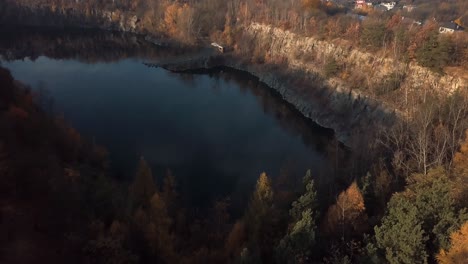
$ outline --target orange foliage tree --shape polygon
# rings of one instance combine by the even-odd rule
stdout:
[[[167,32],[171,35],[175,35],[177,32],[177,22],[178,18],[177,18],[179,6],[177,3],[173,3],[166,7],[164,15],[164,24],[165,22]]]
[[[226,239],[225,246],[225,251],[227,255],[227,256],[231,257],[239,255],[243,245],[245,241],[245,227],[244,223],[240,220],[238,220],[233,226],[231,230]]]
[[[194,23],[195,22],[193,18],[194,14],[194,9],[187,4],[182,5],[177,3],[172,3],[166,7],[164,15],[164,23],[167,31],[170,36],[181,39],[187,42],[191,42],[192,38]]]
[[[157,190],[154,182],[152,173],[150,168],[145,159],[141,157],[135,177],[133,183],[129,186],[129,193],[130,197],[133,206],[137,207],[142,206],[146,208],[148,205],[153,195]]]
[[[452,264],[465,263],[468,259],[468,221],[463,224],[459,230],[451,234],[451,242],[450,249],[446,252],[443,248],[437,256],[438,263],[443,264]]]
[[[169,231],[172,224],[172,220],[168,215],[166,205],[160,195],[156,192],[151,199],[150,204],[149,215],[149,220],[146,229],[145,235],[148,242],[153,253],[165,260],[174,260],[175,256],[173,248],[174,240],[174,236]]]
[[[328,209],[325,220],[325,231],[330,234],[337,234],[338,230],[337,228],[341,226],[342,232],[343,237],[345,230],[356,231],[362,230],[364,228],[367,217],[365,211],[364,199],[356,182],[353,182],[348,188],[339,195],[335,204]]]
[[[464,133],[466,134],[465,139],[462,143],[459,150],[455,155],[453,159],[453,172],[456,184],[455,185],[455,194],[458,200],[462,202],[464,206],[468,206],[468,130]]]
[[[321,6],[321,1],[319,0],[302,0],[302,7],[305,9],[319,9]]]
[[[459,152],[455,153],[453,164],[454,162],[454,169],[457,174],[468,176],[468,130],[466,130],[465,135],[466,136],[465,141],[461,144]]]

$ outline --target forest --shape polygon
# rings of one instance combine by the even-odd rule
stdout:
[[[0,155],[1,217],[1,261],[7,263],[35,263],[38,257],[52,263],[328,263],[463,263],[468,253],[467,240],[468,215],[466,211],[468,198],[468,140],[466,99],[455,94],[440,105],[430,104],[431,112],[423,112],[418,124],[402,123],[389,130],[382,131],[375,146],[362,145],[369,155],[354,152],[350,164],[337,161],[339,170],[352,173],[359,163],[372,164],[365,175],[347,175],[343,190],[334,197],[321,197],[315,185],[313,171],[304,172],[303,183],[295,187],[284,183],[281,178],[272,179],[265,173],[261,174],[244,212],[239,216],[230,214],[229,198],[216,200],[210,208],[188,208],[181,201],[184,194],[179,192],[174,175],[169,171],[164,175],[153,175],[150,167],[143,157],[138,161],[133,180],[129,183],[116,180],[110,171],[108,152],[103,148],[86,140],[62,118],[50,116],[40,107],[47,98],[14,80],[8,70],[1,69],[0,115],[1,133]]]
[[[354,138],[350,162],[342,163],[337,159],[336,168],[345,175],[340,192],[328,197],[319,196],[313,178],[317,172],[306,171],[300,186],[288,186],[264,173],[260,174],[247,206],[241,215],[231,215],[229,198],[215,201],[210,209],[188,208],[181,201],[184,194],[179,191],[175,176],[169,171],[164,175],[154,175],[144,157],[137,161],[133,180],[129,183],[117,181],[112,174],[106,149],[84,138],[62,118],[52,116],[41,107],[47,99],[14,79],[7,69],[0,69],[0,263],[37,263],[37,258],[52,263],[372,263],[464,263],[468,257],[468,92],[465,88],[443,97],[431,91],[417,94],[402,118],[389,127],[377,127]],[[457,69],[463,73],[468,69],[468,38],[466,32],[449,35],[438,34],[438,22],[460,18],[467,25],[467,1],[400,1],[422,6],[413,15],[415,20],[425,22],[420,26],[403,21],[404,12],[381,13],[364,9],[367,18],[362,21],[342,5],[314,0],[245,0],[215,1],[85,0],[81,1],[53,0],[7,0],[9,5],[0,6],[4,19],[14,13],[21,21],[40,10],[55,22],[65,19],[87,19],[98,22],[100,11],[111,10],[116,23],[124,16],[138,15],[138,33],[162,35],[192,46],[207,38],[223,43],[254,64],[274,64],[283,59],[270,57],[267,45],[246,48],[252,43],[242,34],[243,27],[254,22],[272,25],[298,34],[330,41],[344,41],[354,48],[361,49],[409,63],[414,62],[439,74]],[[324,65],[324,76],[331,77],[344,72],[338,61],[330,60]],[[391,90],[398,86],[401,75],[373,88]],[[79,10],[80,16],[74,16],[73,10]],[[36,23],[44,17],[35,17]]]

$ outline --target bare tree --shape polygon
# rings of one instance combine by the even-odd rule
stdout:
[[[393,158],[392,162],[395,169],[406,175],[412,172],[419,172],[427,174],[429,168],[436,166],[446,165],[450,167],[454,155],[457,151],[465,131],[468,127],[468,98],[465,92],[461,91],[445,98],[438,96],[430,95],[425,98],[423,102],[415,106],[413,110],[408,117],[402,117],[393,127],[381,131],[378,141],[393,154]]]

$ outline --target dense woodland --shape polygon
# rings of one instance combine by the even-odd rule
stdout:
[[[38,105],[45,99],[12,79],[9,71],[1,69],[0,115],[1,135],[0,147],[2,236],[0,242],[2,254],[0,260],[5,263],[35,263],[38,257],[51,263],[146,263],[150,262],[163,263],[363,263],[462,263],[468,254],[466,230],[468,225],[467,203],[468,191],[468,129],[464,136],[460,128],[466,128],[468,109],[457,104],[456,95],[438,109],[432,109],[438,114],[426,125],[427,131],[386,131],[379,139],[390,148],[383,148],[366,175],[352,175],[346,188],[334,198],[330,206],[318,196],[313,171],[307,171],[299,188],[286,188],[279,182],[273,182],[266,173],[261,174],[243,215],[232,219],[229,213],[229,199],[215,201],[212,207],[199,211],[181,205],[176,179],[169,171],[162,182],[157,182],[144,158],[140,159],[133,180],[130,184],[115,181],[109,173],[109,163],[105,149],[86,141],[62,119],[49,117]],[[449,121],[451,116],[458,116],[457,121],[464,125],[447,133],[440,121]],[[461,133],[462,140],[455,140],[453,146],[449,134]],[[346,171],[351,165],[338,164]],[[359,162],[360,156],[354,155],[355,162]],[[426,140],[428,147],[419,146]],[[444,144],[440,143],[443,134]]]
[[[116,181],[111,175],[106,150],[84,139],[62,119],[47,115],[40,107],[46,99],[13,79],[7,70],[0,69],[0,234],[0,263],[34,263],[39,259],[54,263],[358,263],[463,263],[468,257],[468,96],[464,89],[442,98],[431,93],[424,93],[411,113],[394,124],[362,135],[354,141],[351,162],[335,164],[346,176],[343,190],[330,197],[318,196],[313,171],[304,172],[303,182],[298,188],[286,187],[263,173],[259,177],[248,204],[240,217],[229,216],[229,199],[216,200],[211,208],[200,210],[183,206],[174,176],[168,172],[159,183],[143,157],[138,162],[133,181],[129,184]],[[383,13],[367,10],[367,19],[363,21],[349,14],[345,7],[313,0],[295,1],[266,0],[250,1],[122,1],[80,1],[22,0],[13,2],[57,12],[72,8],[81,10],[89,17],[96,16],[96,10],[128,10],[140,16],[140,32],[165,35],[186,43],[194,43],[209,37],[233,47],[235,52],[244,52],[247,42],[242,35],[241,26],[255,21],[270,24],[302,34],[327,40],[340,39],[350,42],[353,46],[405,61],[415,61],[440,73],[452,65],[466,71],[468,56],[466,32],[449,35],[437,34],[438,22],[461,17],[466,24],[467,1],[406,1],[423,5],[413,13],[414,19],[426,21],[422,26],[404,23],[402,12]],[[273,62],[279,58],[269,58],[264,47],[252,47],[248,58],[257,63]],[[335,75],[339,69],[335,62],[329,62],[324,75]],[[0,12],[8,12],[8,7],[2,6]]]

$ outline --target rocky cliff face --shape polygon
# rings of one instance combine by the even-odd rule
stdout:
[[[297,68],[312,72],[321,72],[321,68],[317,67],[317,62],[322,62],[332,57],[341,64],[346,65],[348,71],[362,73],[370,84],[378,84],[394,72],[404,72],[406,77],[401,85],[410,87],[416,89],[423,87],[428,87],[445,94],[468,86],[468,80],[456,76],[436,74],[425,68],[413,63],[404,63],[379,55],[375,55],[350,46],[346,43],[342,42],[338,44],[326,41],[322,41],[311,37],[305,37],[277,28],[257,23],[253,23],[247,27],[245,32],[253,37],[255,42],[266,43],[270,43],[269,51],[271,56],[281,56],[287,58],[290,67]],[[308,58],[307,62],[303,60],[304,55]]]
[[[343,89],[338,86],[330,87],[318,74],[285,67],[281,68],[249,63],[244,63],[242,58],[230,55],[198,56],[192,59],[172,62],[157,65],[174,72],[188,72],[203,69],[211,69],[217,67],[226,67],[248,73],[256,77],[262,82],[280,94],[283,99],[291,104],[306,117],[320,125],[334,130],[337,138],[341,142],[349,146],[354,144],[353,140],[354,136],[359,136],[371,130],[375,132],[375,127],[380,125],[385,126],[390,124],[394,121],[395,115],[394,110],[384,107],[378,102],[367,97],[362,97],[357,93]]]
[[[367,97],[361,97],[360,95],[350,91],[344,90],[339,87],[331,87],[321,78],[315,74],[311,74],[297,82],[293,80],[294,76],[304,75],[303,71],[266,69],[260,66],[236,63],[235,59],[229,59],[225,64],[229,67],[248,72],[259,78],[259,80],[278,92],[282,98],[291,104],[305,116],[323,127],[334,129],[337,139],[341,142],[349,146],[353,146],[355,137],[353,136],[367,135],[370,130],[375,131],[375,126],[385,126],[390,124],[394,121],[395,115],[393,110],[382,106],[378,102]]]
[[[251,46],[263,46],[267,44],[266,53],[271,57],[279,57],[286,58],[286,62],[278,67],[272,67],[267,64],[241,63],[244,58],[235,55],[223,56],[205,57],[170,63],[163,65],[166,69],[174,71],[188,71],[196,69],[224,66],[248,72],[275,90],[287,101],[293,105],[305,116],[325,127],[334,129],[340,141],[351,145],[353,136],[376,130],[375,126],[385,126],[392,123],[405,106],[386,101],[365,89],[351,85],[342,76],[326,79],[320,76],[324,61],[332,58],[342,65],[346,65],[347,71],[361,76],[366,85],[377,86],[382,83],[392,74],[396,72],[403,72],[405,77],[400,84],[400,89],[405,88],[417,93],[422,89],[430,89],[444,96],[460,89],[467,89],[468,81],[460,77],[448,75],[439,75],[413,63],[407,64],[388,58],[382,57],[350,47],[342,43],[333,43],[308,37],[303,37],[293,33],[265,25],[254,23],[245,28],[244,34],[249,36]],[[404,101],[397,98],[397,102]],[[390,96],[400,95],[396,93]]]

